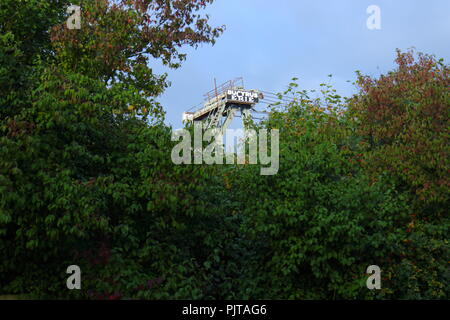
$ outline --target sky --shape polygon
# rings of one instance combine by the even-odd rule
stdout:
[[[171,86],[158,99],[166,111],[166,123],[177,129],[183,127],[181,119],[183,112],[202,102],[204,93],[214,88],[214,78],[219,84],[237,77],[244,77],[245,89],[257,89],[272,92],[283,92],[294,77],[298,77],[299,89],[318,89],[321,82],[330,82],[342,96],[349,96],[357,90],[351,83],[356,80],[355,70],[360,70],[363,74],[378,76],[395,68],[396,47],[404,51],[413,47],[418,51],[435,55],[449,63],[450,57],[450,0],[444,0],[277,0],[217,0],[204,11],[210,16],[210,25],[215,26],[226,25],[226,30],[214,45],[202,45],[196,49],[185,47],[181,51],[187,54],[187,59],[179,70],[168,69],[155,61],[152,67],[157,74],[167,72]],[[374,4],[380,8],[380,29],[371,30],[367,26],[367,21],[372,14],[367,13],[367,8]],[[333,74],[331,83],[326,75]],[[232,127],[236,127],[236,121],[242,121],[235,118]]]

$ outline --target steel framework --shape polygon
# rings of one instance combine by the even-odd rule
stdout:
[[[240,111],[244,129],[248,124],[251,119],[251,109],[259,100],[264,98],[263,92],[256,90],[245,90],[242,77],[228,81],[219,86],[215,85],[214,89],[204,94],[205,100],[202,107],[191,112],[183,112],[183,121],[204,121],[204,128],[218,128],[223,135],[237,112]]]

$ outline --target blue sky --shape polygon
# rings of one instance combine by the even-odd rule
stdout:
[[[341,95],[350,95],[356,90],[347,80],[355,81],[355,70],[375,76],[393,69],[396,47],[405,50],[414,46],[418,51],[433,54],[449,63],[450,53],[450,0],[374,0],[370,1],[358,0],[217,0],[205,10],[211,17],[211,25],[226,25],[227,29],[214,46],[204,45],[196,49],[184,48],[187,58],[180,69],[170,70],[156,63],[152,66],[157,73],[168,72],[172,84],[159,99],[167,113],[166,122],[176,129],[182,127],[181,114],[202,101],[203,94],[214,88],[214,77],[218,84],[240,76],[244,77],[246,88],[277,92],[283,91],[293,77],[298,77],[300,88],[316,89],[321,82],[328,82],[328,74],[334,75],[331,82]],[[372,4],[381,8],[381,30],[369,30],[365,24],[369,16],[365,11]]]

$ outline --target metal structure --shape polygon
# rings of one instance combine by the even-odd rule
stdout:
[[[201,107],[195,111],[183,113],[183,121],[204,121],[204,128],[219,128],[224,134],[237,112],[240,111],[244,128],[251,118],[251,111],[255,105],[265,97],[260,90],[244,90],[243,78],[237,78],[224,83],[219,86],[215,84],[215,88],[204,95],[205,101]]]

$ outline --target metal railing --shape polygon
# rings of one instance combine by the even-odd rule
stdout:
[[[216,87],[212,90],[208,92],[203,95],[206,101],[210,101],[211,99],[215,98],[230,89],[232,89],[236,87],[244,87],[243,77],[239,77],[232,80],[230,80]]]

